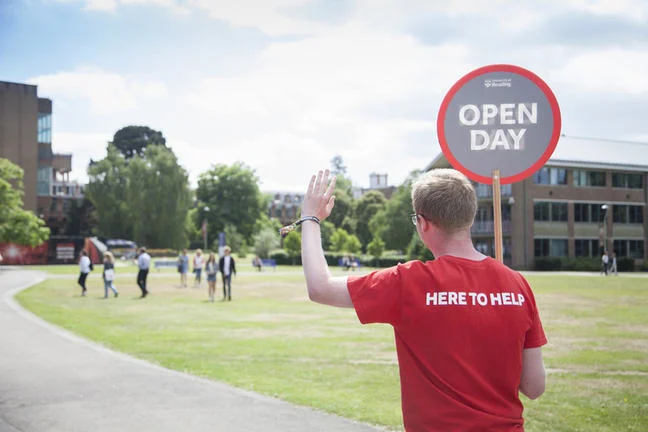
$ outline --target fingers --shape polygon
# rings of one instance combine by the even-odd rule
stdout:
[[[331,197],[334,191],[336,183],[336,176],[333,176],[324,195],[327,199]]]
[[[306,194],[308,196],[312,195],[316,178],[315,174],[314,176],[313,174],[309,183]]]
[[[331,180],[331,184],[329,184],[329,178],[330,172],[327,168],[326,170],[320,170],[317,174],[312,176],[307,190],[307,195],[311,195],[316,194],[316,195],[323,194],[330,196],[333,191],[335,183],[335,176]]]

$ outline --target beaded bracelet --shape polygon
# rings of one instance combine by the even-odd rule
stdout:
[[[284,237],[289,233],[294,230],[305,221],[313,221],[317,223],[318,224],[320,224],[320,219],[314,216],[305,216],[290,225],[288,225],[283,227],[279,230],[280,236]]]

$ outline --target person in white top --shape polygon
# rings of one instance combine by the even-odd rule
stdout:
[[[80,254],[79,266],[80,268],[80,275],[78,279],[78,284],[82,287],[82,291],[81,296],[86,296],[87,291],[86,284],[86,280],[88,275],[91,270],[91,261],[87,254],[86,250],[82,250]]]
[[[197,249],[194,257],[193,264],[193,270],[195,274],[195,281],[194,286],[200,286],[201,282],[201,277],[203,266],[203,260],[202,251],[201,249]]]
[[[602,256],[601,263],[601,270],[600,274],[605,273],[606,277],[608,274],[608,268],[609,258],[607,252],[608,251],[604,251]]]
[[[141,247],[139,253],[137,261],[139,270],[137,278],[137,283],[140,288],[142,292],[141,297],[142,299],[148,295],[148,291],[146,286],[147,280],[150,264],[151,259],[150,255],[146,251],[146,247]]]
[[[616,253],[614,252],[613,252],[610,266],[609,273],[618,276],[617,261]]]
[[[219,269],[222,275],[223,285],[223,300],[231,301],[231,278],[232,274],[236,274],[235,262],[234,258],[230,255],[231,251],[230,247],[226,246],[224,249],[224,256],[220,258],[219,263]]]

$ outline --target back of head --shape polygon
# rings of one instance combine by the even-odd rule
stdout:
[[[146,253],[147,250],[146,247],[141,247],[140,249],[140,253]]]
[[[414,184],[412,190],[412,203],[415,213],[420,214],[426,219],[444,231],[452,233],[468,228],[473,224],[477,208],[477,200],[474,188],[469,179],[458,171],[453,169],[436,169],[423,174]]]

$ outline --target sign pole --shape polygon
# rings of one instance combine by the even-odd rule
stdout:
[[[503,262],[503,243],[502,226],[501,199],[500,176],[500,169],[494,169],[492,175],[493,206],[494,214],[494,230],[495,252],[495,257],[498,261]]]

